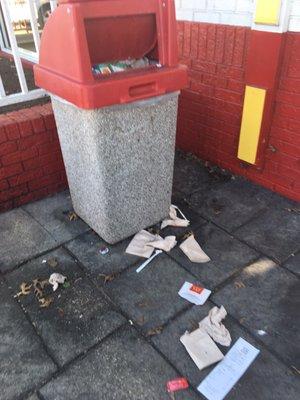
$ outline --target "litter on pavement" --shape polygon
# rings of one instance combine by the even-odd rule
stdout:
[[[156,256],[162,253],[162,250],[158,250],[160,249],[156,250],[154,254],[147,260],[137,268],[136,272],[138,273],[142,271]]]
[[[186,332],[181,336],[180,341],[185,347],[190,356],[195,363],[197,367],[201,370],[223,359],[224,356],[217,346],[208,334],[199,328],[190,333]]]
[[[104,247],[101,247],[99,251],[101,255],[105,255],[108,254],[109,250],[106,246],[102,246]]]
[[[189,259],[191,262],[198,263],[205,263],[210,261],[211,260],[209,256],[205,253],[195,239],[193,234],[191,234],[185,241],[181,243],[180,248]]]
[[[199,328],[206,332],[206,333],[210,335],[213,340],[223,346],[230,346],[231,342],[231,337],[229,332],[226,328],[221,321],[226,317],[227,313],[224,307],[222,306],[219,308],[216,306],[209,311],[208,316],[203,319],[199,324]]]
[[[159,235],[156,235],[152,234],[145,230],[142,230],[135,235],[129,244],[125,251],[126,253],[134,255],[145,258],[149,258],[152,254],[154,250],[154,248],[148,245],[151,241],[152,242],[162,239]]]
[[[168,226],[181,227],[185,227],[189,226],[190,222],[190,221],[186,219],[186,218],[177,206],[172,205],[170,206],[169,217],[171,218],[163,220],[161,224],[161,229],[163,229]],[[177,214],[177,209],[183,218],[183,219],[178,217]]]
[[[168,381],[167,384],[167,393],[179,391],[180,390],[184,390],[188,388],[189,386],[189,384],[186,378],[182,377]]]
[[[185,282],[181,288],[178,293],[181,297],[189,301],[194,304],[199,305],[203,305],[211,294],[211,291],[202,287],[198,285],[195,285],[189,282]]]
[[[208,375],[200,384],[197,390],[209,400],[223,400],[225,397],[246,371],[258,355],[260,351],[242,338],[239,338],[223,359]]]
[[[168,252],[177,245],[176,236],[166,236],[168,237],[158,239],[148,243],[147,245],[155,248],[160,249],[166,252]]]
[[[59,273],[54,273],[50,275],[49,282],[53,287],[53,291],[56,291],[59,285],[60,284],[64,284],[64,283],[67,278],[61,274]]]

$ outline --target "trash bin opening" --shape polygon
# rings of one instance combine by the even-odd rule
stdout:
[[[126,73],[146,68],[150,70],[160,67],[157,35],[156,14],[140,14],[138,15],[132,15],[108,17],[90,18],[85,19],[84,22],[91,65],[91,69],[96,79],[106,77],[114,73]]]

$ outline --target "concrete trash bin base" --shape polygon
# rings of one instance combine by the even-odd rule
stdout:
[[[113,244],[139,231],[160,221],[168,215],[171,199],[178,101],[178,91],[174,93],[122,105],[118,105],[91,110],[79,108],[55,96],[51,97],[74,209],[77,214],[102,238],[108,243]]]

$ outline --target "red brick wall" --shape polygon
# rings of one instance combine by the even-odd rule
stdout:
[[[0,212],[4,211],[41,198],[67,187],[66,177],[54,120],[52,109],[50,103],[42,106],[38,106],[9,113],[9,114],[0,115]]]
[[[178,28],[180,61],[189,66],[189,88],[184,90],[180,98],[177,139],[178,146],[183,150],[192,152],[201,158],[221,166],[293,199],[300,200],[300,33],[287,33],[279,86],[276,98],[274,114],[265,160],[261,169],[241,163],[236,157],[237,152],[245,83],[244,79],[250,33],[250,28],[178,21]]]

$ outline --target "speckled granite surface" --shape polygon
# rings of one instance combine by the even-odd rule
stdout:
[[[107,107],[95,110],[84,110],[53,97],[52,102],[56,120],[74,208],[79,216],[108,243],[115,243],[162,219],[167,215],[171,199],[177,113],[178,93],[174,93],[163,96],[120,106]]]

